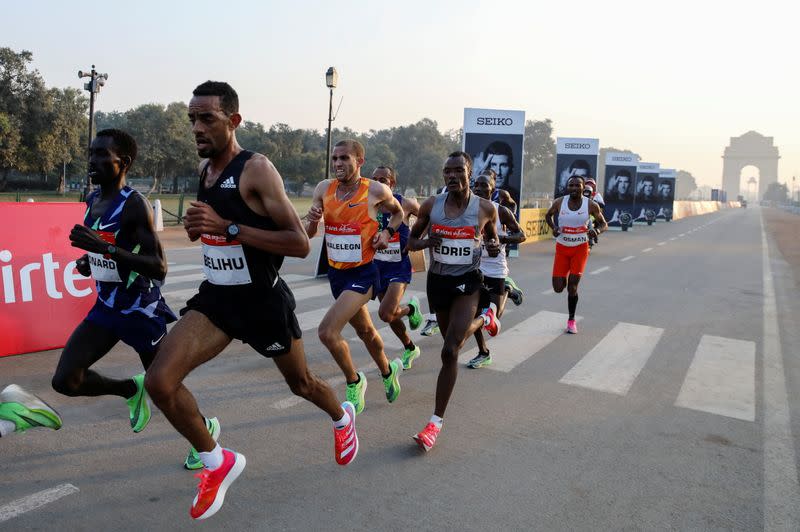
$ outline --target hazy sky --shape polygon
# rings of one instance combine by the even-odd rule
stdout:
[[[413,123],[425,116],[436,120],[442,130],[461,127],[464,107],[522,109],[529,119],[553,119],[557,135],[599,137],[601,146],[632,149],[648,161],[692,172],[701,184],[721,185],[722,154],[731,137],[753,130],[772,137],[780,150],[779,179],[790,186],[794,174],[800,188],[800,79],[796,8],[788,1],[563,1],[406,0],[401,2],[331,1],[138,1],[125,3],[90,1],[5,1],[0,45],[34,53],[34,64],[50,86],[82,86],[75,73],[94,64],[110,77],[96,105],[101,111],[124,110],[143,103],[187,101],[194,86],[207,79],[227,80],[238,90],[245,119],[322,130],[326,127],[328,99],[323,72],[333,64],[341,74],[334,100],[344,99],[335,125],[363,131]]]

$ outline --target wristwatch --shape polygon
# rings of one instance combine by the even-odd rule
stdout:
[[[239,226],[235,223],[232,223],[227,226],[226,231],[226,241],[229,242],[233,241],[239,234],[240,230]]]
[[[109,244],[106,249],[106,254],[113,257],[113,256],[117,251],[117,247],[111,244]]]

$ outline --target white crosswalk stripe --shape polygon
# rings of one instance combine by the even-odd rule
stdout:
[[[705,335],[701,339],[675,404],[677,406],[748,421],[755,421],[755,342]]]
[[[641,325],[620,322],[582,359],[558,382],[621,395],[626,394],[651,355],[663,332],[663,329]]]

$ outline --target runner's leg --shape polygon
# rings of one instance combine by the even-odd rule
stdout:
[[[68,396],[90,396],[115,395],[125,398],[133,396],[136,392],[136,387],[131,379],[115,379],[104,376],[89,368],[112,349],[119,340],[118,336],[109,329],[88,321],[82,321],[69,338],[60,358],[56,371],[52,379],[52,386],[55,391]]]
[[[408,284],[403,283],[394,282],[389,284],[388,288],[385,293],[379,296],[381,303],[379,310],[379,316],[382,321],[388,323],[394,333],[405,347],[411,343],[411,339],[403,322],[402,318],[406,316],[411,312],[411,308],[407,305],[401,307],[400,302]]]
[[[157,355],[146,375],[145,386],[152,399],[177,431],[183,435],[198,452],[210,452],[216,447],[216,443],[211,436],[193,396],[182,382],[192,370],[215,357],[231,342],[231,338],[217,327],[202,313],[190,309],[178,322],[162,341]]]
[[[345,290],[341,293],[322,320],[318,328],[318,334],[321,341],[327,348],[342,371],[348,383],[352,383],[358,380],[357,372],[351,358],[349,346],[342,335],[343,328],[370,299],[372,287],[365,295],[349,290]]]
[[[383,340],[375,328],[368,311],[366,305],[362,305],[355,314],[349,321],[350,324],[364,344],[380,371],[382,376],[386,377],[390,372],[389,362],[385,354]],[[342,295],[347,292],[346,290]]]

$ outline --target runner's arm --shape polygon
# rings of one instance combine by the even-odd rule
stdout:
[[[560,208],[563,196],[553,201],[545,216],[545,220],[547,224],[550,228],[554,236],[558,236],[559,232],[554,222],[554,218],[558,212]]]
[[[411,216],[418,216],[420,206],[418,202],[415,198],[411,198],[403,197],[402,207],[405,217],[406,223],[409,224]]]
[[[517,205],[510,193],[507,190],[501,189],[498,192],[499,203],[503,206],[507,207],[512,213],[517,211]]]
[[[387,229],[390,228],[396,233],[403,221],[404,217],[402,206],[393,195],[389,187],[377,181],[370,181],[369,197],[374,198],[374,212],[384,212],[391,215],[386,228],[372,237],[372,244],[375,249],[386,249],[390,237]]]
[[[589,211],[590,215],[594,217],[594,232],[598,235],[606,230],[608,226],[607,222],[604,217],[602,210],[597,203],[592,202],[589,206]]]
[[[500,251],[500,244],[496,230],[497,216],[497,211],[489,200],[480,199],[480,217],[483,221],[482,230],[484,246],[487,252],[490,257],[496,257]]]
[[[306,221],[304,225],[305,230],[309,238],[313,238],[316,234],[318,230],[318,222],[323,218],[323,198],[325,191],[330,184],[329,180],[322,180],[316,187],[314,191],[311,207],[305,217]]]
[[[152,208],[147,200],[138,193],[132,193],[122,211],[120,224],[123,230],[133,235],[133,240],[140,246],[138,251],[134,253],[118,247],[116,252],[112,257],[116,262],[147,278],[163,282],[167,273],[167,263],[163,248],[156,234],[154,225]]]
[[[410,232],[406,250],[411,251],[416,251],[441,244],[441,237],[431,236],[425,239],[421,238],[422,234],[426,231],[430,223],[430,216],[435,199],[435,197],[430,197],[423,202],[418,211],[417,218]]]
[[[527,238],[521,229],[515,217],[509,209],[501,205],[498,208],[498,214],[501,224],[505,226],[507,234],[499,237],[500,244],[518,244],[524,242]]]

